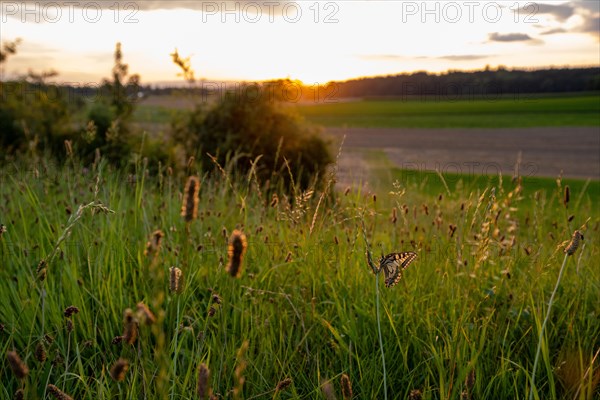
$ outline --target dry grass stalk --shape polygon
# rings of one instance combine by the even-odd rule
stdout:
[[[129,363],[126,359],[119,358],[113,365],[110,370],[110,375],[113,380],[117,382],[121,382],[125,379],[125,375],[129,368]]]
[[[341,377],[340,381],[342,390],[342,395],[344,400],[348,400],[352,398],[353,394],[352,389],[352,385],[348,375],[344,373]]]
[[[229,260],[227,268],[227,272],[233,277],[237,277],[241,276],[243,259],[247,248],[247,242],[246,237],[243,232],[238,230],[234,230],[229,240],[228,251],[228,256]]]
[[[71,397],[59,389],[55,385],[51,384],[47,384],[47,390],[55,399],[60,400],[73,400],[72,397]]]
[[[29,374],[29,369],[25,363],[21,359],[18,354],[14,351],[7,351],[7,358],[9,365],[15,376],[19,379],[23,379]]]
[[[197,218],[198,207],[199,199],[199,193],[200,183],[198,178],[194,176],[190,176],[187,181],[184,192],[182,208],[181,215],[184,219],[188,223]]]
[[[208,397],[210,393],[209,382],[210,372],[206,364],[203,363],[199,365],[198,370],[197,393],[199,399],[203,400]]]

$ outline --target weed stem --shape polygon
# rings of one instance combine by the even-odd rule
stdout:
[[[378,272],[375,276],[376,292],[376,310],[378,330],[379,341],[381,353],[383,372],[384,394],[384,398],[387,400],[387,377],[385,359],[383,344],[382,338],[380,318],[380,302],[378,278],[379,276]]]
[[[548,308],[541,328],[539,336],[537,349],[532,373],[529,400],[532,400],[534,395],[535,380],[538,363],[541,350],[542,342],[546,325],[548,321],[555,296],[557,291],[565,268],[569,254],[565,254],[565,256],[557,280],[555,287],[552,293],[548,304]]]

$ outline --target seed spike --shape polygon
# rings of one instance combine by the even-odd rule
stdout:
[[[194,176],[190,176],[187,181],[184,192],[182,208],[181,215],[187,223],[191,222],[192,220],[197,218],[198,207],[199,199],[199,194],[200,182],[198,178]]]
[[[229,240],[228,251],[228,255],[229,261],[227,267],[227,271],[231,276],[236,278],[241,276],[243,259],[247,248],[247,242],[246,237],[244,233],[236,229],[233,231]]]

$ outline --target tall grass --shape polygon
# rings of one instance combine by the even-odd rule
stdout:
[[[376,209],[371,195],[358,188],[325,196],[311,192],[288,194],[253,177],[239,176],[227,166],[217,171],[199,171],[194,165],[190,173],[201,178],[197,219],[187,223],[180,214],[186,176],[178,176],[140,164],[132,175],[99,166],[84,168],[75,159],[64,166],[20,163],[0,169],[0,222],[7,227],[0,239],[0,398],[10,398],[21,388],[26,399],[44,399],[47,386],[78,399],[194,398],[198,393],[199,367],[209,370],[203,392],[230,398],[323,398],[332,390],[341,398],[340,378],[345,373],[351,382],[353,398],[384,398],[376,306],[370,271],[364,258],[365,248],[357,215],[363,215],[371,242],[389,251],[416,251],[419,255],[396,288],[380,290],[381,329],[389,398],[404,399],[421,392],[423,399],[457,399],[463,394],[472,398],[525,399],[528,394],[538,338],[536,324],[544,318],[547,295],[554,288],[560,265],[559,243],[586,220],[586,246],[572,261],[578,264],[564,272],[545,331],[541,365],[535,381],[538,397],[591,399],[598,395],[599,374],[596,356],[600,344],[598,244],[598,195],[571,183],[570,223],[564,216],[563,191],[558,189],[487,181],[466,185],[450,184],[450,194],[440,184],[407,180],[378,188]],[[156,317],[153,325],[139,324],[139,334],[133,345],[122,341],[124,312],[142,302]],[[244,231],[248,242],[241,276],[235,279],[226,272],[229,231]],[[30,370],[23,380],[14,375],[5,357],[15,350]],[[57,247],[43,282],[45,297],[37,294],[40,284],[36,271],[41,260],[48,260]],[[145,252],[148,240],[158,228],[164,233],[157,256]],[[73,225],[80,204],[103,204],[115,213],[83,212]],[[169,270],[172,266],[182,270],[181,290],[169,292]],[[69,333],[63,311],[70,305],[78,307]],[[35,354],[41,340],[48,356],[44,362],[36,361]],[[110,377],[110,369],[127,361],[128,371],[114,370],[121,382]],[[395,223],[388,220],[393,208],[397,209]]]

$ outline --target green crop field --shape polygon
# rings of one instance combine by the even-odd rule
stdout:
[[[342,398],[341,376],[348,375],[355,399],[384,399],[384,386],[390,399],[459,399],[527,399],[539,336],[562,265],[566,261],[543,336],[533,395],[541,399],[593,399],[599,395],[598,351],[600,346],[599,191],[598,182],[535,180],[512,181],[495,177],[440,176],[434,173],[380,170],[374,192],[319,190],[288,195],[250,177],[219,171],[193,171],[201,180],[197,218],[187,224],[180,215],[186,176],[171,175],[163,168],[139,163],[131,175],[110,169],[101,162],[85,170],[76,160],[63,165],[15,163],[0,168],[0,222],[5,226],[0,241],[0,398],[9,399],[20,388],[26,399],[48,399],[47,384],[52,384],[75,399],[201,399],[197,391],[209,388],[217,398],[261,399]],[[383,273],[374,276],[365,259],[366,241],[375,255],[410,250],[418,254],[395,287],[385,288]],[[239,278],[228,275],[228,239],[236,228],[246,233],[247,249]],[[562,252],[575,229],[581,229],[585,238],[571,257]],[[157,228],[164,233],[160,248],[145,253],[149,239]],[[170,267],[183,271],[177,292],[170,290]],[[201,364],[211,370],[205,384],[198,377]],[[152,322],[138,303],[143,302],[156,317]],[[67,317],[64,310],[75,305],[80,312]]]
[[[511,97],[504,97],[489,99],[480,98],[456,100],[363,100],[313,104],[308,103],[297,106],[301,114],[308,120],[314,123],[330,127],[381,127],[392,128],[396,127],[417,128],[500,128],[554,126],[600,126],[600,98],[598,93],[583,95],[543,96],[524,94],[517,98]]]

